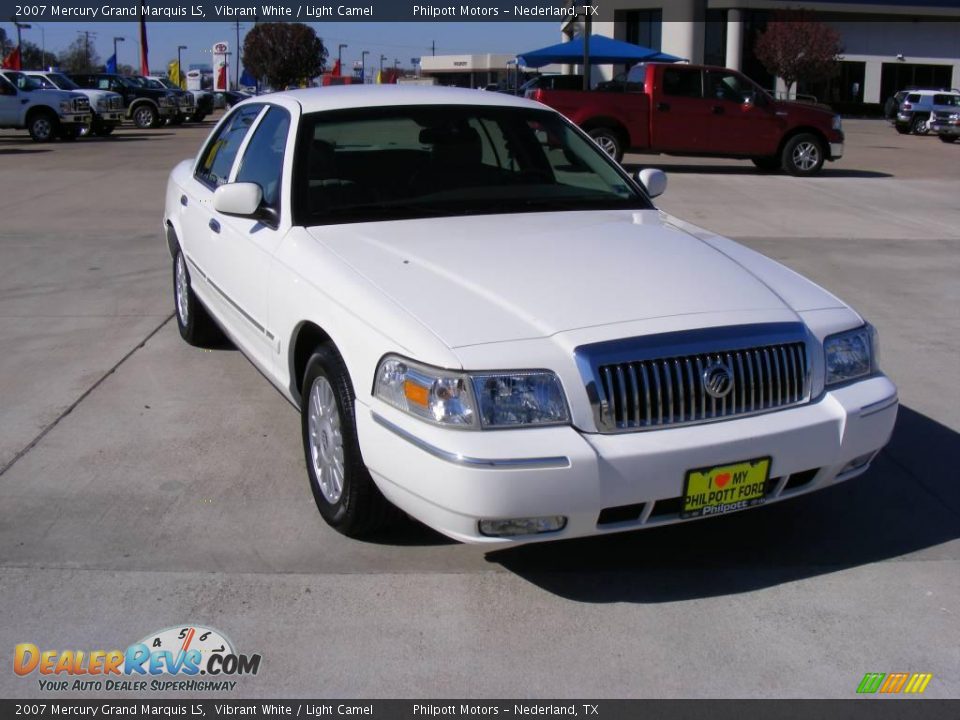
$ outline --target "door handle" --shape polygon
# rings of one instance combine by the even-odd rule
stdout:
[[[188,205],[188,199],[186,195],[181,195],[180,198],[180,204],[185,207]]]
[[[208,227],[215,233],[219,233],[221,228],[219,222],[215,219],[211,218],[208,223]]]
[[[724,109],[723,107],[718,105],[719,106],[713,106],[712,109],[713,114],[722,114],[724,113]]]
[[[663,102],[658,102],[656,108],[657,110],[662,111],[669,111],[670,107],[671,106],[667,103]]]

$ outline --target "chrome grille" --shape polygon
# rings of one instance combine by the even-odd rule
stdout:
[[[86,112],[90,110],[90,106],[89,99],[85,97],[81,98],[74,98],[73,102],[74,112]]]
[[[591,376],[588,386],[598,430],[607,434],[703,423],[777,410],[808,401],[810,389],[809,361],[802,326],[780,324],[741,328],[742,338],[732,338],[735,329],[714,329],[639,339],[634,354],[630,349],[630,340],[577,349],[582,371],[588,367]],[[731,388],[721,398],[708,393],[704,372],[720,363]]]
[[[123,102],[122,97],[118,96],[110,97],[109,104],[109,108],[112,110],[120,110],[123,106]]]

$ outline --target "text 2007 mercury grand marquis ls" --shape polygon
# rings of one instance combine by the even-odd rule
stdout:
[[[370,533],[399,508],[448,536],[464,541],[498,543],[573,537],[634,529],[736,511],[814,491],[862,473],[891,434],[897,410],[897,388],[877,367],[876,333],[866,321],[832,294],[754,251],[656,210],[651,201],[666,185],[662,172],[648,170],[633,179],[563,116],[534,102],[467,90],[350,86],[280,93],[242,102],[219,122],[195,159],[181,162],[169,176],[164,223],[172,261],[176,316],[183,339],[201,345],[225,333],[301,412],[304,451],[312,491],[324,520],[349,536]]]

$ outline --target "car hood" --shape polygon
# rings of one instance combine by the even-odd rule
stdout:
[[[451,348],[550,336],[565,331],[661,317],[734,311],[775,311],[781,318],[787,303],[761,280],[721,250],[666,221],[656,210],[540,213],[411,220],[311,227],[310,234],[431,330]]]

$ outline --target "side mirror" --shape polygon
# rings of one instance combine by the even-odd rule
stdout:
[[[213,197],[213,206],[216,211],[226,214],[252,218],[258,216],[262,199],[262,189],[258,184],[245,182],[223,184],[215,189]]]
[[[658,169],[646,168],[638,172],[637,179],[644,187],[651,198],[657,197],[661,195],[665,192],[667,185],[667,176],[662,170]]]

